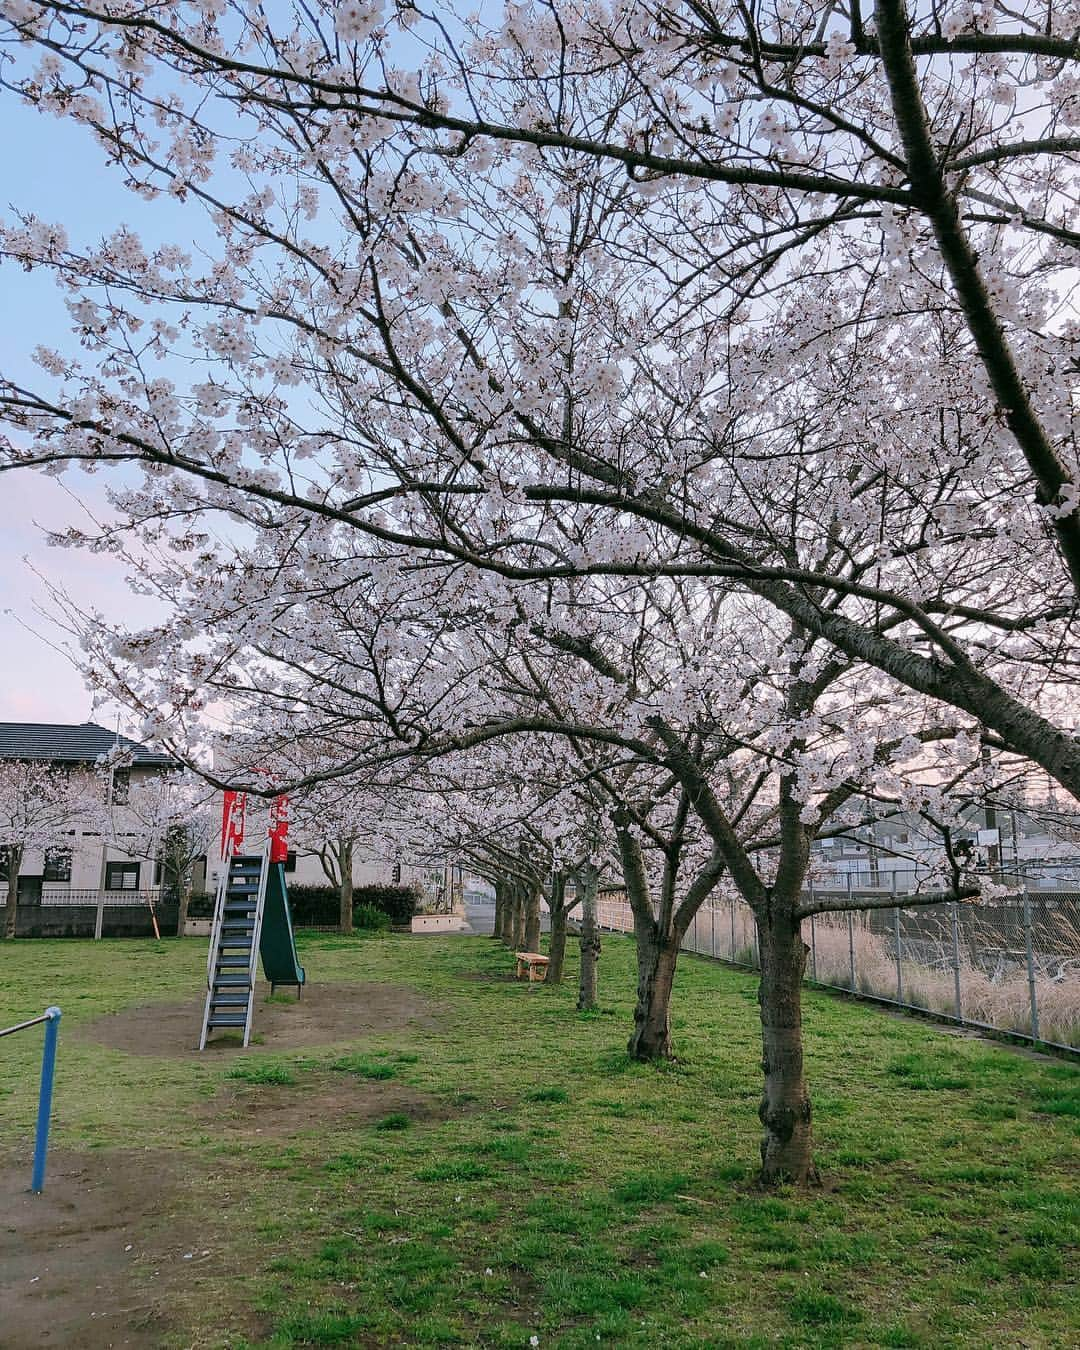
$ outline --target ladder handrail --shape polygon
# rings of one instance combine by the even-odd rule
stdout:
[[[219,973],[218,968],[234,861],[238,856],[259,860],[258,885],[255,894],[255,910],[253,915],[246,975],[247,981],[243,1033],[243,1046],[249,1045],[259,957],[261,932],[270,867],[270,840],[260,850],[233,855],[224,860],[224,868],[218,883],[207,972],[207,993],[199,1049],[204,1050],[209,1032],[215,993],[220,992],[217,982]]]
[[[218,879],[212,924],[212,936],[208,955],[207,972],[207,984],[208,990],[212,985],[213,975],[220,946],[220,940],[224,914],[225,898],[227,894],[230,868],[232,860],[231,856],[223,861],[223,867]]]
[[[271,842],[268,837],[261,851],[260,878],[251,941],[251,948],[248,971],[249,977],[249,994],[244,1031],[243,1044],[246,1048],[249,1042],[260,953],[261,932],[270,867]]]

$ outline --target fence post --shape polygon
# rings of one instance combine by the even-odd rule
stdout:
[[[730,902],[731,910],[731,942],[730,959],[734,964],[736,951],[736,928],[735,911],[736,901],[733,896]]]
[[[811,912],[810,919],[810,932],[811,940],[810,944],[811,958],[811,975],[813,982],[817,983],[816,935],[815,915]],[[814,881],[812,877],[807,881],[809,900],[812,908],[815,898],[815,890]]]
[[[715,947],[715,905],[710,904],[710,956],[714,958],[716,954]]]
[[[847,911],[847,920],[849,947],[849,988],[854,993],[856,988],[855,969],[854,938],[853,913],[850,907]],[[853,877],[850,871],[846,875],[847,900],[850,906],[853,893]]]
[[[817,983],[816,934],[815,915],[811,914],[810,918],[811,954],[811,971],[813,983]]]
[[[1025,875],[1021,878],[1026,957],[1028,980],[1032,1038],[1038,1042],[1040,1038],[1036,981],[1035,974],[1030,898]]]
[[[959,943],[959,907],[958,902],[954,901],[951,907],[953,963],[955,1015],[958,1022],[963,1022],[961,990],[960,958]]]
[[[58,1032],[61,1013],[60,1007],[50,1006],[46,1011],[45,1036],[39,1096],[39,1104],[36,1129],[31,1188],[34,1193],[41,1193],[44,1185],[47,1149]]]
[[[891,892],[894,903],[893,917],[897,992],[896,998],[898,1003],[903,1003],[903,987],[900,909],[896,903],[897,891],[896,871],[894,867],[891,873]]]

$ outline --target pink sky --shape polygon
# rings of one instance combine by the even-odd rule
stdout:
[[[110,621],[149,622],[155,615],[151,600],[130,594],[124,580],[124,565],[110,555],[48,547],[42,529],[59,530],[70,524],[87,524],[76,497],[83,497],[97,512],[102,509],[105,482],[74,473],[62,482],[26,470],[0,475],[0,653],[0,720],[78,723],[92,718],[91,696],[79,674],[64,655],[48,644],[66,645],[67,637],[48,617],[51,601],[34,568],[79,605],[100,609]],[[117,710],[106,705],[93,713],[93,719],[112,726]]]

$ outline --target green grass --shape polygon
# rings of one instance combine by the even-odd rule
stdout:
[[[1073,1066],[953,1035],[811,991],[804,1007],[821,1188],[764,1195],[754,1186],[760,1065],[753,976],[689,959],[681,961],[673,1006],[678,1064],[651,1069],[626,1058],[636,972],[629,940],[604,938],[600,1016],[576,1014],[573,959],[562,989],[475,978],[508,971],[512,958],[488,939],[300,937],[311,987],[368,981],[411,987],[428,1000],[433,1030],[413,1024],[292,1051],[276,1046],[166,1059],[112,1052],[79,1030],[104,1012],[197,997],[205,970],[203,942],[20,942],[4,946],[0,1025],[57,1001],[63,1008],[53,1142],[70,1154],[144,1148],[148,1166],[183,1180],[168,1194],[179,1232],[196,1217],[214,1254],[195,1283],[172,1291],[166,1346],[527,1346],[533,1334],[547,1347],[883,1346],[912,1347],[1072,1346],[1080,1337],[1075,1284],[1080,1226],[1076,1181],[1080,1076]],[[4,1041],[0,1067],[5,1149],[30,1145],[41,1042],[29,1033]],[[131,1266],[131,1306],[155,1299],[153,1269]]]
[[[291,1069],[286,1065],[275,1063],[244,1062],[227,1071],[226,1078],[241,1080],[251,1084],[294,1085],[297,1079]]]

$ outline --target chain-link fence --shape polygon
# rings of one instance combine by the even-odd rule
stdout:
[[[1080,891],[1034,891],[1024,888],[1001,899],[923,908],[905,908],[903,894],[896,905],[867,911],[815,915],[804,922],[804,938],[808,946],[807,980],[983,1029],[1005,1032],[1080,1053]],[[734,897],[716,893],[696,915],[683,941],[683,949],[755,969],[758,965],[757,938],[749,907]],[[601,893],[598,904],[600,925],[614,931],[633,931],[631,909],[620,889]],[[814,899],[889,898],[887,890],[816,891]]]

